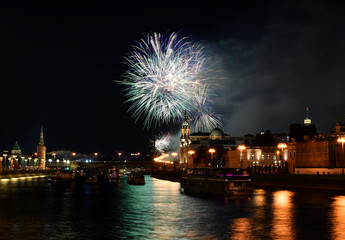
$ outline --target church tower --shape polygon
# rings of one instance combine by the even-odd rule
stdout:
[[[41,126],[40,138],[39,145],[37,147],[37,154],[39,162],[39,165],[41,169],[43,169],[45,168],[46,154],[46,146],[44,146],[44,139],[43,130],[43,126]]]
[[[182,123],[181,130],[180,145],[181,147],[189,145],[191,143],[190,136],[190,129],[188,121],[187,111],[185,109],[184,115],[184,119]]]
[[[304,120],[304,125],[308,126],[311,125],[311,119],[309,117],[309,109],[310,108],[306,107],[306,118]]]

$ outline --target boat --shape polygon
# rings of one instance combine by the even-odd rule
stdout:
[[[135,185],[142,185],[146,184],[145,182],[145,178],[142,172],[134,171],[133,171],[128,175],[127,182],[128,184]]]
[[[241,169],[219,168],[192,168],[187,170],[186,175],[180,179],[180,191],[189,194],[213,195],[220,196],[242,196],[244,197],[252,195],[251,179],[247,170]]]
[[[118,168],[112,168],[114,169],[110,169],[108,172],[108,177],[107,177],[109,181],[118,180],[120,179],[120,176]]]
[[[67,172],[62,172],[59,171],[51,173],[48,177],[48,181],[51,182],[69,182],[73,181],[74,177],[71,173]]]

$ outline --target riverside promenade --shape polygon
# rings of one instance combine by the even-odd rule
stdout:
[[[19,178],[39,177],[43,177],[48,176],[51,171],[49,170],[33,170],[31,171],[6,171],[0,172],[0,180],[4,179]]]
[[[281,173],[283,174],[251,174],[252,187],[255,189],[277,189],[300,190],[320,190],[345,192],[345,176],[339,175],[307,175],[287,174]],[[178,182],[180,179],[180,177],[183,172],[173,171],[154,171],[151,173],[151,177]]]

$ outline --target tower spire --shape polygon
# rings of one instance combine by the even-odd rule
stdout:
[[[304,124],[306,125],[310,125],[311,123],[311,119],[309,117],[309,109],[310,108],[306,107],[306,118],[304,120]]]
[[[187,112],[185,109],[184,114],[184,119],[182,123],[181,130],[180,145],[183,146],[190,144],[190,138],[189,140],[190,132],[188,120]]]
[[[44,137],[43,130],[43,126],[41,126],[40,138],[39,145],[44,146]]]
[[[45,169],[46,152],[46,146],[44,146],[44,139],[43,130],[43,126],[41,126],[40,139],[39,143],[37,147],[37,157],[39,162],[39,166],[41,169]]]

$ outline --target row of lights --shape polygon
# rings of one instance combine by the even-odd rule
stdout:
[[[169,154],[162,154],[161,156],[154,158],[155,163],[156,162],[159,162],[173,164],[175,161],[175,157],[179,154],[175,152],[171,153],[171,154],[174,158],[174,161],[164,160],[165,159],[170,156],[169,155]]]

